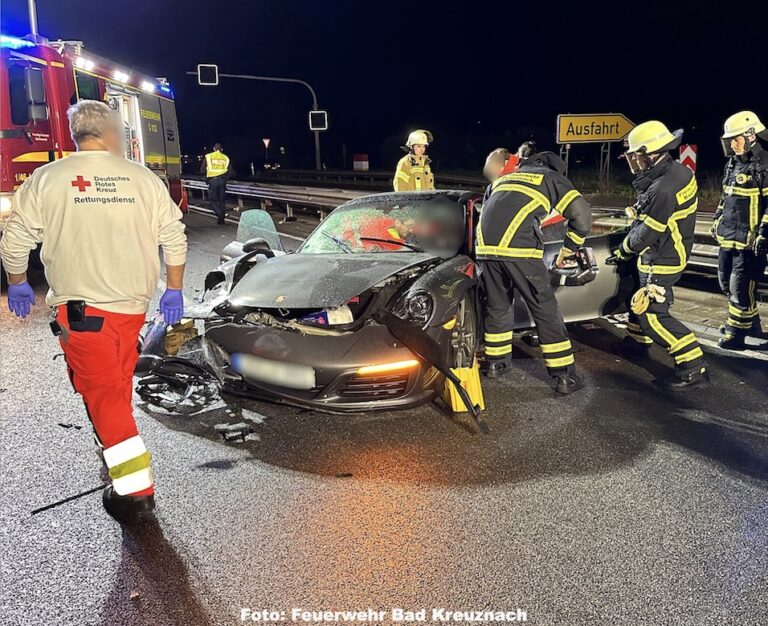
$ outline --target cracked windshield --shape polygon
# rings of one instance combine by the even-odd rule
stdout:
[[[428,252],[438,254],[455,254],[464,242],[464,221],[463,210],[454,202],[444,198],[436,198],[430,201],[412,202],[375,202],[355,204],[343,210],[334,211],[312,234],[298,252],[316,254],[341,253],[418,252]]]

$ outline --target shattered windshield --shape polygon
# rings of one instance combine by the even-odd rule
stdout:
[[[357,202],[340,207],[331,213],[303,244],[298,252],[313,254],[346,253],[390,253],[428,252],[445,256],[454,256],[461,247],[464,240],[464,213],[461,206],[448,198],[435,197],[421,201],[399,202],[395,201]]]

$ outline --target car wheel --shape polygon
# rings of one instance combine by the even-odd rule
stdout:
[[[472,365],[477,347],[477,340],[478,326],[476,313],[471,294],[467,293],[462,299],[457,307],[456,318],[456,324],[452,330],[451,338],[452,352],[452,367],[468,367]]]

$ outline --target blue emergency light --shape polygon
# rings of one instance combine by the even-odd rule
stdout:
[[[35,43],[25,39],[2,34],[0,34],[0,48],[20,49],[30,47],[34,47]]]

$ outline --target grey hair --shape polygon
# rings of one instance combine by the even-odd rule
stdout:
[[[108,130],[117,128],[117,113],[104,103],[93,100],[81,100],[69,107],[67,111],[72,139],[79,145],[87,138],[101,138]]]

